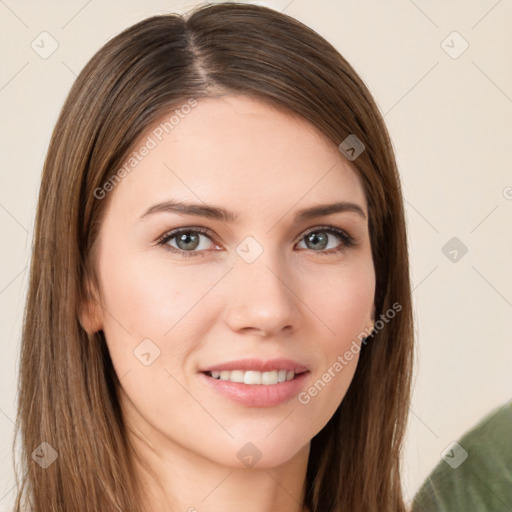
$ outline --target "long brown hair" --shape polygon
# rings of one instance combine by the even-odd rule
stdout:
[[[401,189],[391,142],[380,112],[363,81],[333,46],[307,26],[277,11],[254,5],[227,3],[199,8],[186,15],[160,15],[143,20],[112,39],[94,55],[75,81],[55,126],[45,162],[37,210],[29,286],[23,329],[19,381],[18,433],[22,435],[21,463],[24,469],[16,500],[16,512],[26,505],[36,512],[143,511],[142,490],[135,476],[133,460],[117,398],[118,382],[102,332],[88,334],[79,322],[80,308],[89,297],[85,280],[97,283],[94,267],[94,245],[107,201],[98,199],[94,192],[112,178],[139,137],[164,114],[189,99],[211,96],[220,92],[250,95],[301,115],[319,129],[337,146],[351,134],[364,143],[364,150],[353,163],[362,181],[368,202],[370,240],[376,273],[375,316],[385,322],[362,347],[356,373],[343,401],[324,429],[312,439],[307,471],[305,503],[311,512],[405,511],[400,475],[400,454],[406,423],[410,393],[413,351],[413,330],[407,245]],[[58,458],[44,470],[36,457],[54,457]],[[388,311],[400,311],[389,320]]]

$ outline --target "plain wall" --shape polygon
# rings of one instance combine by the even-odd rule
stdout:
[[[335,1],[277,0],[259,3],[281,10],[305,23],[329,40],[351,63],[368,86],[383,113],[392,138],[402,178],[407,210],[417,337],[417,356],[414,392],[404,456],[404,486],[410,498],[440,458],[441,451],[490,410],[510,400],[512,348],[509,323],[512,311],[512,166],[512,1]],[[76,74],[106,41],[131,24],[153,14],[187,11],[194,2],[117,0],[102,2],[81,0],[44,2],[7,0],[0,3],[0,40],[3,50],[0,74],[1,146],[0,222],[2,243],[0,274],[0,299],[2,356],[0,360],[0,510],[8,510],[14,498],[11,447],[16,401],[18,358],[36,201],[44,157],[57,116]],[[30,47],[45,30],[58,42],[58,49],[45,60]]]

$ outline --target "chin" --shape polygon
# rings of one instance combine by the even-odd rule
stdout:
[[[243,438],[236,436],[227,443],[212,442],[219,450],[211,453],[206,457],[220,465],[239,469],[267,469],[279,467],[299,455],[302,450],[309,452],[309,446],[310,438],[306,436],[306,440],[295,440],[290,435],[290,430],[284,427],[280,433],[277,428],[273,433],[267,434],[273,430],[270,429],[263,434],[261,430],[253,434],[247,431]]]

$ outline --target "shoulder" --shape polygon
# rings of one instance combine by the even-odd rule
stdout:
[[[506,510],[512,510],[512,400],[508,403],[493,410],[446,451],[443,458],[425,481],[413,501],[412,512],[486,512]]]

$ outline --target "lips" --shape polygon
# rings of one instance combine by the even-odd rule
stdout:
[[[306,371],[294,376],[291,380],[267,385],[261,384],[252,385],[250,384],[219,380],[208,375],[208,371],[199,373],[199,380],[205,385],[205,389],[209,389],[229,400],[245,407],[268,408],[274,407],[285,403],[293,399],[305,388],[310,372]]]
[[[204,385],[230,400],[247,407],[259,407],[264,408],[276,406],[290,400],[300,392],[308,378],[309,370],[303,363],[285,358],[261,359],[255,358],[248,358],[238,360],[228,361],[199,369],[200,380]]]

